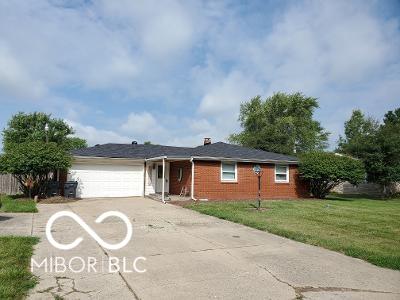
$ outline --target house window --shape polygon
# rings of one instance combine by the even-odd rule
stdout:
[[[282,183],[288,183],[289,181],[289,166],[287,165],[275,165],[275,182]]]
[[[162,165],[158,165],[157,170],[157,175],[158,179],[162,179],[163,175],[162,172],[163,174],[163,167]]]
[[[183,168],[178,168],[178,172],[177,177],[178,182],[181,182],[183,177]]]
[[[152,173],[153,169],[152,166],[149,166],[148,169],[148,177],[150,184],[152,181]]]
[[[221,181],[232,182],[236,182],[237,180],[237,164],[234,162],[221,162]]]

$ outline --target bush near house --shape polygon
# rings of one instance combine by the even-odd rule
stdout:
[[[365,176],[365,172],[363,164],[361,161],[349,157],[336,155],[334,153],[320,152],[309,152],[300,156],[299,173],[302,178],[309,182],[310,192],[314,197],[322,199],[326,197],[330,191],[332,189],[341,183],[347,181],[354,185],[356,185],[364,180]]]

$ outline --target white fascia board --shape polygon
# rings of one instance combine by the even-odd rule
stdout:
[[[77,163],[94,162],[94,163],[98,162],[99,163],[103,162],[104,163],[123,162],[140,163],[144,163],[145,160],[144,159],[140,159],[120,158],[114,158],[104,157],[84,156],[73,156],[73,161]]]
[[[156,157],[145,159],[145,161],[156,161],[160,160],[167,159],[167,156],[158,156],[160,157]]]
[[[159,157],[155,157],[146,159],[145,161],[160,161],[164,159],[167,161],[181,161],[188,160],[188,161],[192,158],[188,157],[171,157],[165,156],[161,156]]]
[[[300,163],[298,161],[282,160],[271,160],[273,159],[267,160],[248,159],[236,158],[216,157],[205,157],[195,156],[190,159],[192,160],[200,160],[219,161],[228,161],[243,162],[262,163],[271,163],[276,164],[274,163],[281,164],[296,164]]]

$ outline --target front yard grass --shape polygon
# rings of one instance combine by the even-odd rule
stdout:
[[[36,203],[32,199],[20,198],[16,198],[9,196],[4,195],[0,195],[0,211],[5,212],[37,212]]]
[[[34,287],[37,282],[36,278],[30,273],[30,261],[33,251],[33,247],[40,239],[33,237],[2,236],[0,239],[0,299],[23,299],[28,290]]]
[[[255,201],[227,202],[203,202],[184,206],[202,213],[249,226],[257,229],[266,231],[298,241],[319,246],[346,254],[346,255],[362,259],[383,267],[400,270],[400,199],[384,200],[375,200],[364,198],[356,198],[332,196],[325,200],[287,200],[263,201],[261,212],[254,209]]]

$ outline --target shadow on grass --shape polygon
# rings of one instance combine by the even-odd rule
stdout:
[[[381,197],[368,195],[362,194],[331,194],[325,198],[327,199],[325,200],[341,201],[345,201],[364,200],[375,200],[379,201],[388,200],[386,199]]]
[[[253,203],[249,203],[249,206],[253,208],[258,208],[258,206],[257,205]],[[261,203],[262,203],[262,202],[261,201]]]

